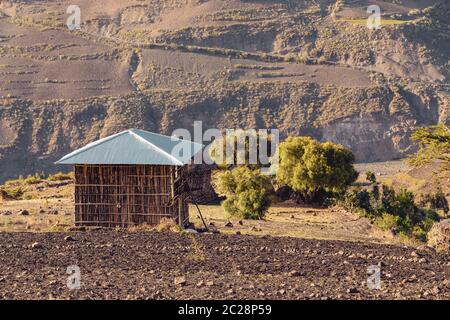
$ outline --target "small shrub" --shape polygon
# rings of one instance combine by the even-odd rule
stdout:
[[[26,193],[23,195],[23,199],[28,200],[38,199],[39,195],[38,197],[38,194],[33,192],[34,193]]]
[[[431,228],[435,221],[439,221],[440,217],[434,209],[422,209],[414,202],[414,194],[408,191],[403,189],[396,193],[394,189],[384,185],[381,186],[381,192],[378,185],[374,185],[371,191],[365,190],[356,190],[345,193],[337,202],[348,211],[356,212],[373,220],[374,224],[378,227],[384,230],[390,230],[403,237],[411,237],[421,241],[426,241],[428,232]]]
[[[214,184],[216,191],[219,195],[225,196],[227,199],[222,202],[222,206],[229,216],[244,219],[262,219],[270,206],[270,199],[269,192],[273,189],[269,177],[261,175],[259,169],[253,170],[245,166],[241,166],[229,171],[221,172],[214,177]]]
[[[17,179],[13,180],[9,180],[4,183],[5,186],[17,186],[22,184],[23,183],[23,179]]]
[[[371,206],[370,203],[370,195],[368,191],[364,190],[353,190],[353,191],[345,193],[340,200],[339,203],[342,207],[348,211],[353,212],[358,212],[362,209],[365,211],[370,211]]]
[[[374,184],[377,182],[376,177],[374,173],[370,171],[369,171],[367,172],[366,173],[366,180],[371,183]]]
[[[18,200],[23,195],[24,191],[22,187],[20,186],[16,187],[5,188],[4,190],[9,198]]]
[[[29,185],[37,184],[43,181],[42,180],[42,179],[36,176],[30,176],[23,180],[23,183]]]
[[[72,172],[68,173],[58,172],[58,173],[51,175],[48,178],[48,180],[53,181],[57,181],[70,180],[74,178],[74,173]]]
[[[440,190],[439,191],[435,193],[431,193],[421,194],[418,201],[420,206],[425,208],[443,210],[446,216],[449,212],[449,205],[444,193]]]
[[[399,217],[393,215],[391,214],[385,213],[380,217],[376,218],[374,224],[378,227],[383,230],[387,230],[396,231],[399,220]]]
[[[413,227],[412,232],[413,237],[420,241],[425,242],[427,241],[427,231],[425,230],[420,226],[417,225]]]

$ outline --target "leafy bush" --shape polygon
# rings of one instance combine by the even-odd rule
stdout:
[[[435,193],[431,193],[421,194],[419,197],[419,205],[422,207],[433,209],[441,209],[447,215],[449,211],[449,205],[444,193],[440,190],[439,191]]]
[[[390,230],[401,235],[415,238],[421,241],[426,241],[426,237],[427,233],[431,228],[434,222],[439,221],[440,217],[434,210],[421,208],[414,202],[414,194],[406,190],[402,189],[397,193],[394,189],[384,185],[381,186],[381,192],[378,185],[374,185],[371,191],[367,190],[354,190],[345,194],[339,198],[338,203],[347,210],[358,213],[373,220],[375,225],[384,230]]]
[[[330,142],[321,143],[309,137],[290,137],[278,145],[279,164],[276,173],[277,182],[285,184],[292,188],[295,191],[303,194],[307,202],[311,202],[315,194],[322,191],[328,192],[339,193],[343,192],[357,179],[358,174],[353,165],[355,159],[353,153],[348,149],[341,145]]]
[[[231,166],[240,165],[244,165],[255,168],[268,164],[269,159],[261,159],[260,148],[264,148],[268,150],[271,142],[272,137],[270,134],[264,135],[261,134],[255,130],[246,130],[238,129],[232,133],[228,133],[222,137],[214,140],[209,149],[209,156],[221,169],[225,169]]]
[[[22,187],[20,186],[16,187],[8,187],[3,189],[6,193],[9,198],[14,199],[18,199],[22,196],[24,192]]]
[[[253,170],[245,166],[241,166],[229,171],[219,172],[213,179],[214,186],[218,194],[226,197],[222,205],[227,214],[234,217],[246,219],[262,219],[270,206],[270,201],[269,192],[272,188],[269,177],[261,175],[258,169]]]
[[[42,182],[42,179],[35,175],[36,176],[30,176],[24,179],[23,182],[24,183],[30,185],[34,184],[38,184],[38,183]]]
[[[366,215],[366,212],[369,213],[371,212],[371,205],[370,201],[371,197],[370,193],[365,190],[356,191],[358,190],[352,190],[354,191],[347,192],[341,197],[339,202],[341,206],[342,206],[347,210],[351,212],[359,212],[363,215]]]
[[[376,177],[374,173],[370,171],[369,171],[367,172],[366,173],[366,180],[371,183],[374,184],[377,182]]]
[[[399,217],[396,216],[391,214],[385,213],[383,213],[382,216],[376,218],[374,222],[375,225],[383,230],[388,230],[395,231],[399,223]]]
[[[422,228],[423,227],[418,226],[414,226],[412,229],[412,236],[418,240],[424,242],[428,241],[427,240],[427,231]]]

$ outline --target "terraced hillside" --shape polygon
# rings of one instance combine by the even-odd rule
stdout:
[[[168,134],[178,128],[191,128],[195,120],[203,120],[203,128],[279,128],[283,137],[292,134],[307,134],[345,144],[353,149],[360,161],[386,160],[402,156],[414,150],[408,137],[415,126],[450,121],[449,77],[450,27],[448,20],[450,8],[448,1],[416,0],[357,1],[307,0],[115,0],[77,1],[81,9],[81,31],[71,31],[66,27],[67,7],[73,2],[64,0],[18,1],[0,1],[0,180],[42,170],[55,170],[52,162],[68,151],[101,137],[132,126]],[[381,30],[369,30],[365,25],[368,15],[366,11],[369,4],[379,4],[383,13]]]

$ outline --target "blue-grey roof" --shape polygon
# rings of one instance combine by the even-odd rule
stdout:
[[[112,164],[116,165],[123,164],[171,165],[180,166],[187,164],[195,155],[202,150],[204,145],[190,141],[153,133],[137,129],[130,129],[91,143],[63,157],[55,164]]]

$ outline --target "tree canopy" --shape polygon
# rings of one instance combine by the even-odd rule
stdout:
[[[295,191],[305,194],[305,196],[310,196],[319,191],[334,192],[341,192],[345,191],[347,187],[357,179],[358,175],[353,166],[355,159],[353,153],[344,146],[330,142],[321,143],[309,137],[290,137],[283,142],[278,147],[279,164],[276,173],[277,182],[285,184],[289,186]]]
[[[219,168],[224,169],[234,167],[238,165],[245,165],[254,168],[260,167],[269,164],[270,151],[272,138],[271,134],[265,134],[256,130],[249,130],[237,129],[213,141],[209,148],[209,157],[217,164]]]
[[[438,161],[443,163],[443,169],[447,171],[450,170],[450,127],[444,124],[439,124],[439,125],[427,127],[422,127],[415,130],[410,139],[419,143],[419,149],[417,153],[411,156],[408,160],[409,164],[414,167],[419,167]]]

